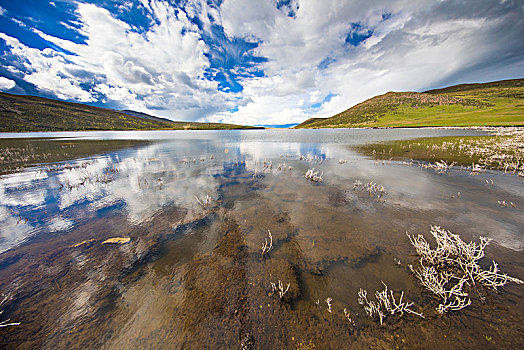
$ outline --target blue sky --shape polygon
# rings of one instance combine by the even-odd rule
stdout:
[[[466,82],[477,82],[522,77],[524,70],[524,6],[521,1],[487,1],[483,0],[441,1],[374,0],[366,1],[336,0],[203,0],[72,1],[0,0],[0,90],[13,93],[36,95],[118,109],[130,109],[176,120],[214,121],[256,125],[299,123],[310,117],[329,117],[375,95],[390,91],[421,90]]]

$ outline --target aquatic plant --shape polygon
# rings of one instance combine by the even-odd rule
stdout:
[[[10,321],[8,318],[7,320],[1,321],[0,322],[0,328],[11,326],[15,326],[20,325],[20,322],[8,322]],[[3,298],[1,302],[0,300],[0,308],[9,300],[12,298],[8,296],[3,294],[2,293]],[[2,314],[4,310],[0,310],[0,314]]]
[[[269,240],[269,244],[267,238],[265,238],[265,242],[262,246],[261,251],[262,257],[269,254],[269,251],[273,248],[272,239],[272,235],[270,230],[268,229]]]
[[[292,167],[287,165],[284,160],[284,162],[283,163],[279,163],[277,169],[280,171],[284,171],[289,170],[290,172],[293,168]]]
[[[264,176],[264,172],[266,168],[263,169],[262,172],[255,168],[253,173],[252,178],[255,182],[256,181]]]
[[[420,163],[419,166],[426,169],[434,169],[436,173],[443,173],[449,170],[455,165],[456,165],[456,161],[449,164],[447,164],[447,162],[443,160],[433,163],[429,162],[428,164],[424,164]]]
[[[364,183],[360,180],[356,180],[354,183],[353,188],[355,190],[365,191],[368,192],[369,196],[375,197],[379,199],[381,199],[386,193],[384,186],[383,186],[372,181],[370,182]]]
[[[510,206],[514,208],[516,208],[516,206],[513,202],[509,202],[509,203],[504,200],[502,201],[497,201],[500,206],[502,207],[506,207],[506,208]]]
[[[391,315],[397,314],[401,317],[405,312],[410,313],[418,316],[424,318],[422,314],[412,310],[409,308],[415,303],[411,302],[403,302],[404,291],[403,290],[397,303],[393,291],[388,289],[387,285],[382,281],[385,288],[384,290],[375,292],[376,301],[370,300],[367,299],[367,291],[361,288],[358,293],[358,301],[361,306],[362,304],[367,315],[373,318],[378,317],[381,325],[383,325],[383,321],[389,313]]]
[[[472,163],[470,174],[471,175],[477,175],[486,171],[485,167],[484,167],[479,164]]]
[[[437,226],[431,226],[431,235],[436,239],[437,247],[433,249],[422,235],[412,236],[407,234],[420,259],[420,265],[417,269],[410,265],[410,269],[419,280],[423,286],[441,299],[441,304],[436,308],[437,312],[442,313],[452,310],[459,310],[469,305],[471,301],[464,289],[464,284],[481,285],[495,290],[510,282],[520,284],[524,283],[522,280],[504,274],[499,271],[497,263],[493,260],[493,265],[487,270],[482,268],[478,262],[485,256],[484,248],[490,243],[491,238],[480,237],[480,243],[472,242],[466,243],[459,236]],[[450,281],[457,281],[455,284]]]
[[[290,285],[290,283],[288,283],[286,289],[284,289],[284,285],[279,279],[278,282],[278,286],[276,283],[270,282],[271,286],[271,292],[273,293],[278,292],[280,300],[282,300],[284,296],[289,289]]]
[[[206,195],[205,199],[203,201],[199,200],[199,198],[195,196],[195,197],[198,202],[204,209],[210,206],[212,201],[212,198],[208,195]]]
[[[432,266],[427,267],[423,265],[418,269],[414,269],[412,265],[409,266],[411,270],[420,281],[424,287],[439,297],[442,301],[436,309],[438,313],[442,314],[450,310],[456,311],[464,308],[470,305],[471,301],[467,293],[463,291],[464,284],[468,278],[464,276],[457,281],[452,287],[447,287],[447,285],[454,276],[451,273],[439,272]]]
[[[351,319],[349,311],[348,312],[347,308],[344,308],[343,310],[345,318],[346,318],[351,325],[355,326],[355,324],[353,320]]]
[[[107,184],[115,180],[116,174],[120,172],[117,167],[113,167],[106,169],[102,174],[92,173],[86,171],[82,171],[82,176],[79,177],[78,181],[72,182],[68,179],[63,183],[58,182],[59,190],[65,188],[70,191],[75,190],[73,189],[79,190],[83,186],[95,184],[97,183],[102,184]],[[72,171],[81,168],[85,168],[86,162],[81,165],[71,166],[66,164],[60,171],[67,170]],[[140,176],[138,184],[140,187]]]
[[[308,162],[309,163],[321,163],[325,160],[323,158],[315,155],[316,156],[308,156],[300,155],[299,158],[299,160],[303,160]]]
[[[332,311],[332,306],[331,304],[332,298],[328,297],[325,301],[327,305],[327,310],[330,314]]]
[[[323,172],[319,176],[319,171],[315,171],[315,170],[313,167],[306,172],[305,177],[306,179],[315,182],[322,182],[323,180],[322,175],[323,177]]]

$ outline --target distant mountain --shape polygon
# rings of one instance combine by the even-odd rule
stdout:
[[[172,123],[173,121],[169,119],[153,116],[146,113],[129,110],[121,110],[120,112],[124,113],[128,115],[144,119],[157,121],[160,122],[165,122]]]
[[[485,126],[524,125],[524,79],[515,79],[477,84],[463,84],[422,92],[391,92],[369,99],[330,118],[310,118],[294,128],[337,128],[360,127],[411,127],[434,126]]]
[[[256,126],[267,128],[278,128],[276,129],[290,128],[294,127],[298,125],[298,123],[294,123],[290,124],[282,124],[274,125],[276,124],[270,125],[272,124],[264,125],[258,125]]]
[[[196,129],[200,130],[207,129],[251,129],[260,127],[253,127],[229,124],[185,122],[173,121],[148,115],[144,113],[130,111],[126,113],[110,109],[95,107],[77,103],[73,103],[39,97],[4,93],[0,93],[0,132],[54,131],[106,130],[173,130]]]

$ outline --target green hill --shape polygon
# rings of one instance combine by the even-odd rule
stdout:
[[[435,126],[491,126],[524,125],[524,79],[508,80],[478,84],[464,84],[423,92],[390,92],[367,100],[347,110],[329,118],[311,118],[294,128],[335,128],[358,127],[412,127]]]
[[[250,129],[254,127],[229,124],[170,121],[152,117],[148,118],[127,114],[131,111],[118,111],[81,104],[49,99],[40,97],[0,93],[0,132],[54,131],[108,130],[171,130],[196,129],[200,130],[207,129]],[[132,113],[139,114],[137,111]]]

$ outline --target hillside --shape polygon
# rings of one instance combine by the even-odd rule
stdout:
[[[148,113],[139,112],[131,110],[120,110],[119,112],[132,116],[144,119],[152,120],[162,122],[172,122],[172,120],[165,118],[158,117],[147,114]]]
[[[330,118],[311,118],[294,128],[334,128],[357,127],[412,127],[435,126],[487,126],[524,125],[524,79],[508,80],[478,84],[464,84],[422,92],[391,92],[369,99]]]
[[[80,104],[32,96],[16,95],[5,93],[0,93],[0,132],[54,131],[106,130],[172,130],[195,129],[199,130],[208,129],[249,129],[253,127],[229,124],[184,122],[173,122],[154,117],[150,119],[131,115],[123,112]]]

